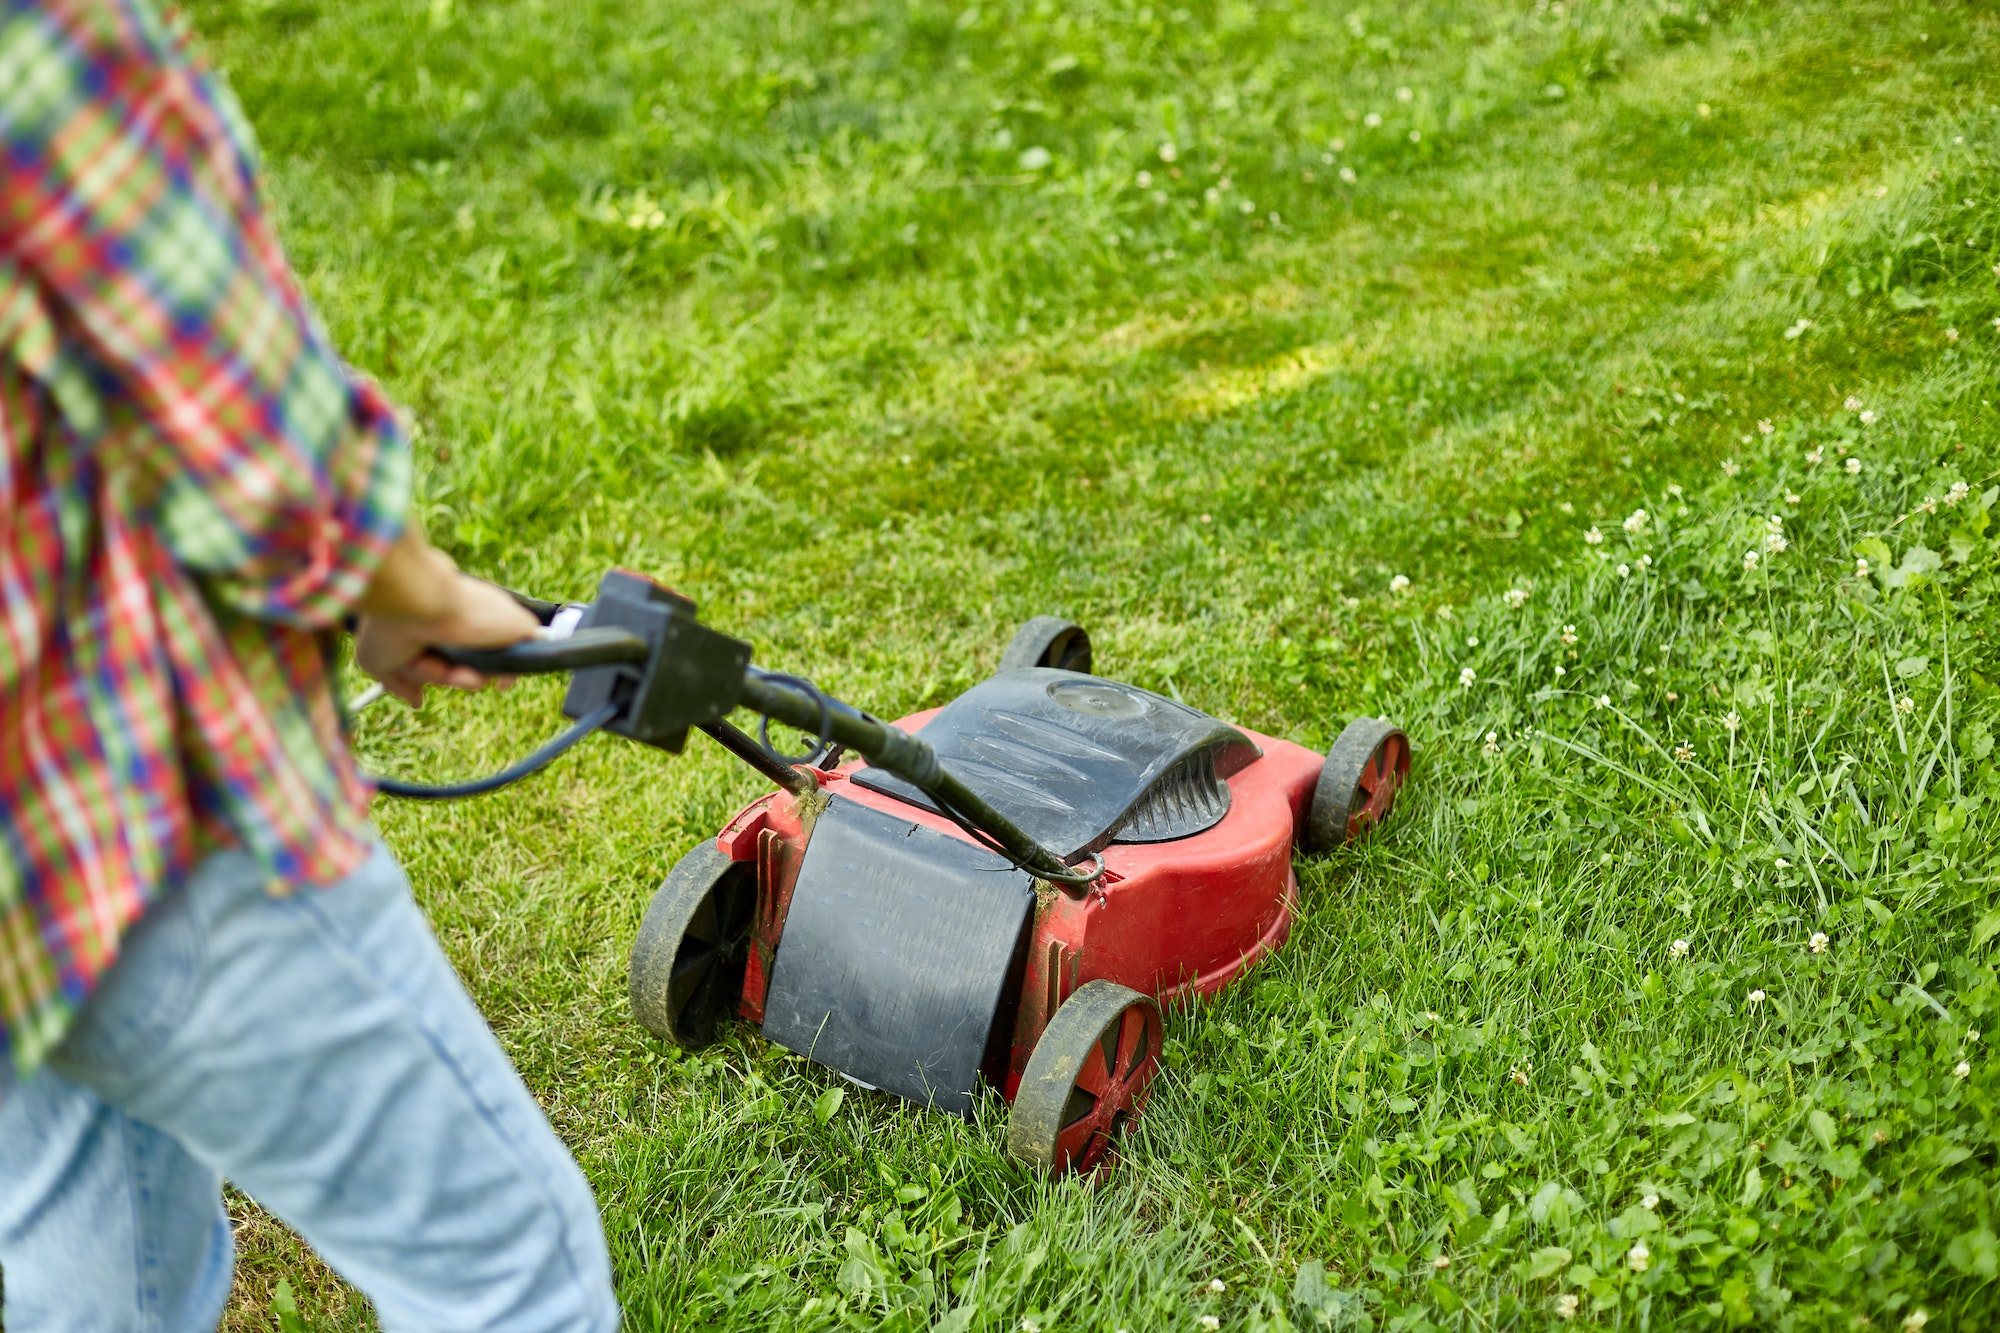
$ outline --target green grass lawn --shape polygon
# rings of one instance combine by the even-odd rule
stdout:
[[[602,739],[511,793],[436,810],[384,805],[381,820],[464,977],[597,1188],[633,1328],[1004,1330],[1649,1327],[1984,1329],[2000,1324],[1996,1182],[1997,892],[1995,407],[2000,394],[2000,16],[1979,6],[1914,3],[1268,3],[428,0],[197,0],[192,11],[259,128],[287,240],[342,348],[414,410],[428,527],[472,569],[548,596],[585,595],[613,563],[665,578],[776,665],[888,717],[944,701],[986,673],[1019,620],[1060,611],[1090,626],[1102,671],[1320,747],[1363,712],[1402,721],[1418,756],[1398,817],[1368,846],[1299,865],[1304,907],[1287,949],[1224,997],[1171,1016],[1167,1072],[1108,1182],[1048,1186],[1008,1162],[997,1098],[967,1124],[852,1090],[741,1026],[700,1057],[661,1048],[625,1015],[624,960],[648,897],[671,863],[762,787],[705,741],[678,759]],[[436,779],[490,769],[556,727],[553,685],[363,715],[371,764]],[[281,1279],[308,1325],[365,1325],[366,1310],[282,1230],[247,1206],[235,1327],[271,1327]]]

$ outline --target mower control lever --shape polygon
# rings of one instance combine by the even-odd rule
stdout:
[[[531,639],[506,647],[478,649],[435,647],[431,651],[451,665],[465,666],[489,675],[511,675],[568,672],[595,666],[644,663],[652,652],[643,636],[628,630],[613,628],[578,629],[565,638]]]

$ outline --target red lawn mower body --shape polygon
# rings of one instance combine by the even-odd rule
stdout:
[[[1052,1172],[1095,1169],[1106,1160],[1125,1121],[1141,1108],[1162,1047],[1160,1006],[1219,991],[1287,940],[1299,894],[1292,858],[1358,838],[1387,815],[1410,762],[1408,740],[1389,723],[1357,718],[1325,756],[1292,742],[1235,728],[1162,696],[1088,673],[1088,639],[1061,667],[1057,646],[984,682],[947,706],[903,717],[896,726],[926,742],[945,768],[1067,864],[1102,866],[1088,884],[1060,885],[1036,878],[914,784],[861,762],[806,768],[813,785],[760,797],[684,860],[661,889],[633,952],[634,1013],[654,1033],[691,1046],[705,1044],[725,1013],[761,1025],[766,1037],[867,1086],[964,1115],[980,1081],[1008,1100],[1013,1155]]]
[[[982,1065],[985,1078],[1012,1102],[1038,1038],[1061,1003],[1089,981],[1106,980],[1169,1003],[1215,993],[1287,939],[1298,891],[1291,855],[1326,757],[1291,742],[1246,732],[1264,754],[1229,780],[1232,804],[1220,823],[1188,838],[1167,843],[1113,844],[1100,853],[1105,874],[1081,897],[1048,890],[1036,896],[1017,1007],[998,1058]],[[808,837],[797,802],[789,793],[775,792],[749,805],[717,837],[716,848],[733,861],[756,863],[758,909],[738,1012],[747,1021],[763,1024],[765,993]],[[862,765],[850,764],[820,776],[822,790],[969,842],[973,840],[950,820],[850,781]],[[938,710],[925,710],[896,723],[916,735]]]

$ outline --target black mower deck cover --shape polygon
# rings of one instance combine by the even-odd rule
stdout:
[[[993,852],[836,796],[815,822],[791,900],[766,1000],[763,1033],[769,1040],[866,1084],[951,1113],[970,1115],[974,1088],[1005,984],[1034,902],[1030,877]]]
[[[1226,778],[1260,755],[1256,745],[1235,728],[1166,697],[1123,683],[1053,668],[1028,668],[1000,673],[976,686],[941,710],[920,732],[944,766],[1025,833],[1067,859],[1117,842],[1157,842],[1190,836],[1218,823],[1230,807]],[[931,810],[936,804],[915,786],[882,770],[866,767],[853,778],[860,785]]]

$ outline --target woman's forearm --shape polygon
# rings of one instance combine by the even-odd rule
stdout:
[[[420,525],[412,519],[386,554],[356,608],[361,615],[397,621],[427,622],[444,618],[455,606],[459,574],[450,558],[427,542]]]

